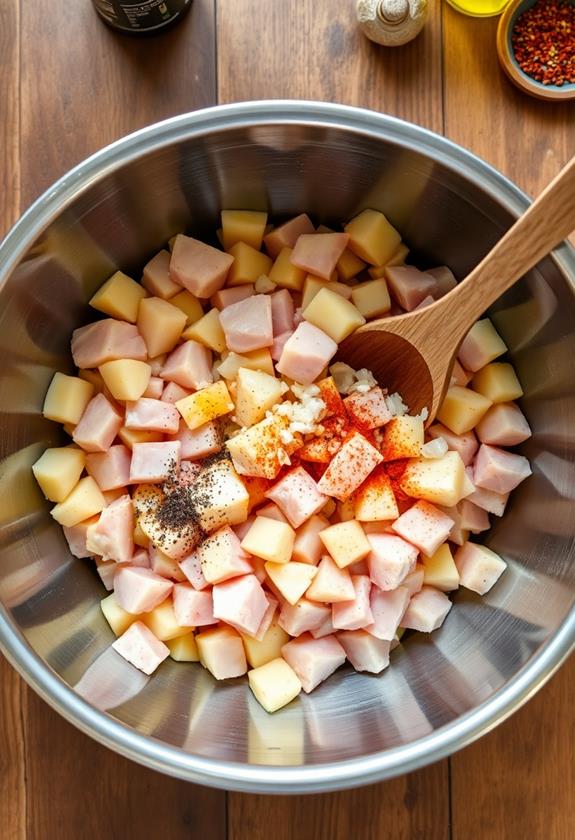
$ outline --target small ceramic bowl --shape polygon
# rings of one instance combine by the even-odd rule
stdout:
[[[544,85],[526,74],[519,66],[514,55],[511,40],[513,30],[518,17],[525,11],[534,5],[537,0],[511,0],[505,9],[499,21],[497,33],[497,49],[499,60],[504,71],[514,84],[524,91],[539,99],[557,101],[575,99],[575,83],[560,85]]]

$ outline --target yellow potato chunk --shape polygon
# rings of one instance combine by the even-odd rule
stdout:
[[[137,522],[134,529],[133,539],[135,544],[140,547],[148,548],[150,541],[149,537],[145,534],[141,527],[139,522]]]
[[[196,640],[193,632],[187,632],[187,634],[165,641],[170,651],[170,657],[174,660],[180,662],[199,662],[199,655]]]
[[[246,368],[256,371],[261,371],[272,376],[274,375],[274,366],[271,354],[268,348],[262,348],[242,354],[238,354],[232,351],[228,352],[223,360],[217,368],[219,375],[228,380],[236,380],[240,368]]]
[[[222,626],[214,629],[201,632],[195,637],[201,663],[216,679],[223,679],[244,675],[247,670],[247,664],[241,638],[239,634],[230,627]]]
[[[372,550],[360,522],[354,519],[350,519],[331,526],[320,532],[319,536],[327,550],[339,568],[344,568],[365,558]]]
[[[43,411],[44,418],[65,424],[77,425],[94,391],[94,385],[78,377],[70,376],[57,372],[52,379],[44,400]]]
[[[265,417],[267,411],[280,401],[282,396],[282,381],[264,372],[242,367],[238,370],[237,383],[237,389],[235,399],[235,416],[238,424],[245,427],[254,425]]]
[[[171,351],[177,343],[186,324],[187,316],[181,309],[158,297],[149,297],[143,299],[140,304],[137,322],[138,329],[146,344],[149,358],[152,358]]]
[[[261,642],[250,636],[241,634],[248,663],[253,669],[261,666],[272,660],[281,656],[281,649],[283,645],[289,642],[290,636],[279,625],[276,621],[272,621]]]
[[[234,405],[225,382],[220,380],[176,402],[176,407],[191,431],[210,421],[227,414],[234,410]]]
[[[247,552],[263,559],[278,564],[284,564],[289,562],[292,555],[295,538],[295,531],[289,524],[263,516],[257,516],[241,543],[241,547]]]
[[[396,519],[399,515],[397,503],[389,477],[384,472],[380,472],[376,469],[360,486],[352,498],[353,502],[353,515],[359,522],[369,522],[391,520]]]
[[[204,468],[195,482],[202,502],[198,506],[198,521],[201,528],[208,533],[226,525],[235,525],[246,521],[248,516],[249,494],[244,484],[236,472],[229,460],[222,460]]]
[[[267,712],[272,713],[285,706],[301,693],[302,687],[301,683],[295,672],[283,658],[279,657],[267,663],[248,672],[249,686],[258,702]]]
[[[339,279],[343,282],[348,282],[351,280],[364,269],[366,268],[366,263],[355,254],[350,249],[346,248],[339,259],[336,265],[336,268]]]
[[[408,247],[402,243],[390,259],[383,265],[379,266],[375,266],[368,268],[368,273],[373,279],[385,277],[385,270],[387,267],[404,265],[409,251]]]
[[[463,434],[473,429],[491,406],[492,402],[484,396],[470,389],[459,386],[453,386],[448,389],[436,418],[455,434]]]
[[[157,431],[137,430],[129,429],[124,426],[119,429],[118,435],[122,442],[130,449],[132,449],[134,443],[138,443],[157,442],[162,441],[163,437],[162,433]]]
[[[286,563],[276,563],[269,561],[264,564],[265,572],[281,594],[291,605],[295,605],[305,592],[318,571],[317,567],[304,563],[293,561]],[[257,520],[263,517],[256,517]]]
[[[407,495],[448,507],[453,507],[464,497],[465,477],[465,468],[459,453],[454,451],[448,451],[441,459],[431,459],[419,458],[411,460],[404,471],[401,481],[401,488]]]
[[[523,395],[523,390],[512,365],[508,363],[490,363],[478,371],[474,376],[471,385],[474,391],[481,394],[493,403],[510,402],[517,399]]]
[[[352,288],[351,299],[353,303],[364,318],[369,319],[385,315],[391,309],[391,302],[386,281],[383,277],[358,284]]]
[[[119,359],[104,363],[98,368],[107,387],[114,398],[118,400],[138,400],[147,389],[151,375],[151,366],[145,362],[131,359]]]
[[[371,209],[366,209],[348,223],[344,228],[345,232],[349,234],[350,238],[348,246],[360,259],[375,266],[380,266],[387,262],[394,255],[401,243],[400,235],[381,212]]]
[[[227,276],[226,286],[235,286],[253,283],[262,275],[269,275],[273,264],[272,258],[252,247],[244,242],[238,242],[228,249],[234,260]]]
[[[282,465],[279,455],[284,446],[281,439],[281,432],[286,430],[289,425],[289,419],[277,415],[273,415],[242,431],[227,441],[226,446],[233,460],[235,468],[241,475],[245,475],[271,479],[277,475]]]
[[[200,301],[188,291],[184,290],[169,299],[169,303],[182,311],[186,316],[186,322],[185,326],[187,327],[195,323],[202,318],[204,313]]]
[[[267,212],[236,210],[224,210],[221,212],[222,232],[221,240],[225,251],[229,251],[236,243],[243,242],[257,250],[261,248],[263,238],[267,222]]]
[[[140,620],[139,616],[125,611],[117,602],[113,592],[99,603],[103,614],[115,635],[119,638],[135,621]]]
[[[335,281],[326,281],[312,274],[307,274],[304,283],[302,299],[302,309],[306,309],[311,302],[322,289],[326,288],[346,299],[349,300],[351,296],[351,291],[348,285]]]
[[[356,328],[365,324],[366,320],[352,303],[331,290],[324,288],[317,293],[311,302],[303,311],[303,318],[320,329],[332,338],[335,342],[339,343],[353,332]]]
[[[78,482],[85,466],[85,453],[80,449],[73,447],[63,447],[61,448],[48,448],[32,467],[33,473],[44,494],[48,500],[55,502],[63,502]]]
[[[459,585],[459,575],[448,543],[443,543],[430,558],[422,554],[422,560],[424,567],[424,584],[432,586],[442,591],[448,592],[457,589]]]
[[[146,290],[138,283],[121,271],[117,271],[106,281],[94,295],[89,302],[92,307],[114,318],[126,321],[133,324],[137,321],[139,307],[141,300],[147,296]]]
[[[403,415],[391,419],[384,427],[381,448],[381,452],[385,460],[394,460],[411,457],[418,457],[421,453],[421,448],[424,442],[424,424],[422,418]]]
[[[182,627],[177,622],[171,598],[167,598],[165,601],[143,616],[142,620],[160,641],[165,641],[171,640],[186,635],[190,633],[190,627]]]
[[[183,331],[182,338],[186,340],[195,340],[217,353],[221,353],[226,350],[226,344],[224,332],[221,326],[219,312],[215,307]]]
[[[465,369],[475,372],[508,350],[506,344],[497,332],[490,319],[486,318],[476,322],[470,330],[462,343],[458,354],[459,360]]]
[[[292,248],[284,247],[280,252],[273,264],[272,268],[269,272],[269,279],[279,287],[286,288],[295,291],[300,291],[303,287],[306,276],[306,271],[297,267],[291,263]]]
[[[89,476],[81,479],[63,501],[55,505],[51,512],[52,517],[62,526],[70,527],[101,512],[106,505],[105,499],[94,479]]]

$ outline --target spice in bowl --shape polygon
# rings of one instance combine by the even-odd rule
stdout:
[[[538,0],[535,4],[518,16],[512,31],[511,40],[514,56],[521,70],[536,81],[544,85],[562,86],[575,83],[575,5],[565,0]]]

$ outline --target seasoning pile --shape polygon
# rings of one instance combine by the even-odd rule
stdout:
[[[561,86],[575,83],[575,4],[564,0],[537,0],[537,2],[518,17],[512,32],[512,45],[515,58],[522,71],[535,80],[545,85]]]

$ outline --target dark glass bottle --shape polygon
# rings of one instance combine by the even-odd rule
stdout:
[[[192,0],[92,0],[94,7],[102,19],[110,26],[122,33],[147,35],[154,34],[177,23],[191,7]]]

